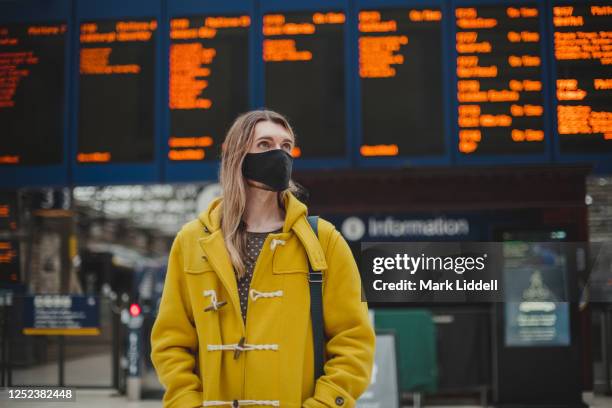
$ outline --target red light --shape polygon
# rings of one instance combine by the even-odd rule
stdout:
[[[141,313],[141,308],[137,303],[136,305],[135,303],[130,305],[129,311],[131,315],[131,316],[136,317]]]

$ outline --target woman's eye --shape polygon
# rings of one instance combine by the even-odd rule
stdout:
[[[270,146],[269,145],[267,141],[262,141],[258,143],[258,147],[262,148],[266,148]]]
[[[288,143],[287,143],[283,145],[283,148],[288,151],[290,152],[292,149],[292,145]]]

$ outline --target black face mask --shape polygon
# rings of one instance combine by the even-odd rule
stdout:
[[[244,177],[264,184],[274,191],[281,191],[288,188],[292,170],[293,157],[283,149],[273,149],[265,152],[257,153],[247,153],[244,159],[242,169]]]

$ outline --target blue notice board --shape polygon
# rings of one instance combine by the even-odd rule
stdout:
[[[99,308],[99,300],[96,296],[74,295],[30,295],[23,298],[23,314],[24,318],[23,331],[24,335],[100,335]]]

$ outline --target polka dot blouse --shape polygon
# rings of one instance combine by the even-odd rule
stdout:
[[[271,232],[252,232],[246,231],[246,245],[245,274],[242,278],[237,279],[237,283],[241,309],[243,320],[246,322],[248,299],[249,291],[255,265],[264,242],[269,233],[274,233],[281,232],[282,228]]]

